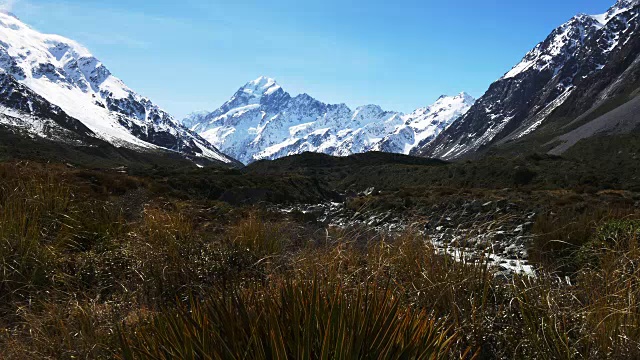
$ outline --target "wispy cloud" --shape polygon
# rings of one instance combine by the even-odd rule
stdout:
[[[0,11],[8,12],[12,12],[16,3],[17,0],[0,0]]]
[[[86,2],[80,4],[62,1],[10,0],[0,0],[0,10],[15,11],[19,16],[28,18],[35,23],[29,23],[37,28],[48,27],[52,19],[74,19],[74,21],[95,22],[104,19],[122,19],[122,23],[134,23],[142,21],[168,23],[173,19],[149,16],[142,13],[124,11],[110,7],[106,4]],[[103,29],[98,32],[95,26],[89,31],[62,35],[68,35],[81,42],[87,41],[94,44],[105,45],[114,45],[137,49],[147,49],[151,46],[150,42],[141,40],[134,35],[118,27],[116,22],[111,22],[104,20]],[[98,18],[94,14],[102,14]],[[58,28],[65,29],[64,26]],[[57,32],[57,28],[52,31]]]
[[[134,49],[148,49],[153,45],[149,42],[143,41],[127,35],[110,33],[106,34],[84,32],[82,33],[78,33],[78,36],[95,44],[104,45],[118,45],[123,46]]]

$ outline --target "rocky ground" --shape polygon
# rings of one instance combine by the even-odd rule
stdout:
[[[284,213],[301,213],[325,226],[345,228],[361,228],[387,234],[398,234],[411,229],[425,235],[438,251],[447,253],[459,260],[479,262],[486,261],[495,269],[497,275],[509,276],[513,273],[535,275],[534,267],[528,263],[527,247],[533,238],[532,230],[536,213],[521,204],[511,203],[505,200],[492,201],[468,200],[462,204],[444,203],[434,205],[429,208],[422,208],[418,211],[402,211],[371,209],[355,210],[346,201],[279,207],[273,210]],[[371,196],[375,190],[371,189],[357,195],[362,197]]]

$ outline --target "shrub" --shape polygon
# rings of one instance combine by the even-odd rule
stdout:
[[[134,329],[124,328],[120,331],[123,359],[162,359],[189,358],[212,359],[216,358],[285,359],[430,359],[450,358],[449,352],[458,337],[456,333],[430,318],[426,312],[403,307],[390,289],[377,290],[377,286],[361,287],[356,290],[346,291],[339,285],[317,280],[310,282],[287,282],[266,293],[255,289],[240,292],[228,297],[211,297],[205,303],[192,302],[189,307],[155,316],[148,325]]]
[[[238,246],[249,250],[261,256],[268,256],[282,253],[289,243],[290,239],[288,237],[286,222],[272,222],[261,219],[259,215],[253,214],[248,217],[240,221],[228,230],[228,235],[230,242]]]
[[[576,201],[570,206],[565,206],[555,213],[545,213],[538,216],[533,227],[534,239],[529,249],[530,260],[553,272],[558,272],[565,275],[569,275],[577,271],[580,265],[580,252],[583,247],[593,240],[601,225],[612,219],[623,219],[631,214],[633,210],[628,208],[615,208],[591,206],[580,206]]]

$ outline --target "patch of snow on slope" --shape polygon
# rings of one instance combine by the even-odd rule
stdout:
[[[74,145],[83,145],[81,141],[76,139],[74,134],[60,126],[51,119],[44,119],[9,108],[0,105],[0,125],[4,125],[13,130],[17,129],[26,133],[33,137],[37,137],[56,141]]]
[[[565,102],[567,98],[571,95],[573,89],[568,89],[561,95],[556,99],[547,105],[541,112],[536,115],[535,120],[529,127],[516,136],[516,138],[520,138],[529,134],[536,130],[553,111]]]

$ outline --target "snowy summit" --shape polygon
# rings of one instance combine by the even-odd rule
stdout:
[[[438,134],[466,112],[475,101],[470,95],[464,93],[451,97],[441,97],[433,105],[419,109],[408,115],[392,111],[386,111],[376,105],[365,105],[351,111],[345,104],[325,104],[306,94],[293,97],[282,89],[274,79],[261,77],[244,85],[220,108],[208,114],[196,112],[183,120],[184,124],[227,154],[245,163],[263,159],[272,159],[309,151],[341,156],[370,151],[382,151],[408,154],[416,145],[434,139]]]

